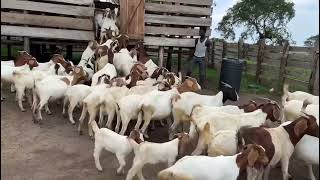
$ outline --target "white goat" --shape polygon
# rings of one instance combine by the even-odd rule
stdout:
[[[117,174],[124,173],[124,168],[126,164],[125,158],[132,152],[133,148],[129,141],[133,141],[137,143],[141,143],[144,139],[143,140],[143,135],[138,132],[140,131],[134,130],[131,132],[129,137],[120,135],[106,128],[102,128],[100,129],[95,121],[92,121],[90,126],[92,126],[92,128],[95,134],[95,144],[93,156],[95,161],[96,168],[100,171],[102,171],[102,168],[99,159],[102,150],[105,149],[110,152],[115,154],[117,158],[120,165],[118,169],[117,170]]]
[[[200,90],[201,88],[200,86],[194,78],[188,78],[180,85],[176,88],[166,91],[160,91],[154,90],[143,96],[143,98],[140,104],[141,110],[140,114],[141,113],[143,112],[143,117],[144,123],[141,129],[144,134],[145,134],[147,138],[148,136],[145,132],[151,120],[161,120],[170,117],[172,106],[171,108],[171,104],[172,98],[173,98],[181,93],[191,91],[195,92]],[[141,123],[141,121],[137,121],[138,127]]]
[[[139,144],[134,141],[130,139],[129,141],[133,147],[135,155],[132,166],[128,172],[126,180],[132,180],[135,175],[139,175],[138,176],[140,180],[144,180],[143,176],[142,171],[143,166],[147,164],[155,164],[163,162],[167,162],[169,167],[173,165],[177,158],[182,157],[185,155],[186,148],[189,146],[190,142],[189,136],[184,133],[178,134],[178,138],[168,142],[162,143],[143,142]]]
[[[94,73],[94,63],[93,65],[92,60],[93,58],[95,53],[95,49],[96,49],[98,45],[96,41],[89,41],[87,47],[82,54],[80,61],[78,65],[79,66],[81,66],[88,75],[89,79],[91,79]]]
[[[105,74],[110,78],[108,79],[112,79],[117,76],[117,73],[115,68],[113,64],[107,63],[102,69],[95,73],[94,74],[92,77],[92,82],[91,86],[94,86],[98,84],[98,79],[101,75]]]
[[[190,129],[190,136],[194,138],[196,130],[200,131],[198,144],[192,155],[200,155],[205,147],[210,141],[214,140],[214,134],[221,130],[232,130],[237,131],[241,126],[245,126],[249,125],[254,127],[258,127],[263,124],[264,124],[267,118],[267,114],[260,109],[253,112],[237,114],[231,114],[223,112],[213,112],[193,119],[195,127],[191,124]],[[210,131],[204,129],[205,123],[209,123],[210,127]]]
[[[91,92],[96,91],[102,91],[111,86],[107,84],[105,84],[94,86],[89,86],[81,84],[76,84],[78,85],[74,85],[67,89],[65,96],[63,105],[63,109],[62,114],[65,115],[65,107],[68,101],[69,103],[68,111],[69,121],[73,124],[75,124],[75,122],[72,114],[74,109],[78,104],[82,105],[82,102]]]
[[[288,84],[284,84],[283,90],[284,92],[284,96],[287,96],[287,100],[296,100],[305,101],[305,99],[308,103],[313,104],[319,104],[319,96],[317,96],[301,91],[289,92],[288,90],[289,86]]]
[[[267,156],[263,147],[256,145],[248,145],[247,149],[240,153],[232,156],[220,156],[216,157],[200,156],[186,156],[179,160],[172,166],[159,172],[158,177],[159,180],[169,180],[173,179],[178,180],[213,180],[211,179],[220,180],[236,180],[242,170],[248,167],[252,168],[255,166],[259,166],[267,164],[269,160]]]
[[[196,93],[190,92],[186,92],[181,94],[177,100],[172,102],[173,107],[172,110],[173,117],[174,121],[172,128],[171,126],[171,131],[173,131],[180,122],[185,121],[191,121],[191,112],[192,108],[196,105],[217,106],[222,106],[224,102],[228,99],[231,99],[232,101],[236,101],[240,98],[239,97],[235,89],[229,85],[225,83],[222,89],[223,90],[217,93],[217,94],[212,96],[208,95],[201,95]]]
[[[42,119],[41,110],[44,105],[47,104],[49,99],[59,99],[63,97],[68,88],[69,87],[76,84],[81,83],[83,83],[85,79],[85,73],[82,67],[76,67],[72,74],[71,75],[63,76],[49,76],[45,78],[40,81],[35,83],[35,85],[33,93],[33,100],[34,98],[33,106],[34,122],[38,122],[40,123]]]
[[[119,75],[126,76],[130,74],[130,71],[133,66],[135,62],[133,58],[130,55],[128,50],[124,48],[119,51],[119,52],[114,54],[114,56],[113,63]]]

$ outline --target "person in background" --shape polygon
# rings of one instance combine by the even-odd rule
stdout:
[[[199,66],[199,72],[200,78],[199,76],[200,84],[204,89],[205,81],[205,73],[207,57],[207,48],[209,48],[212,46],[212,42],[209,39],[209,37],[206,37],[206,27],[200,27],[200,29],[199,33],[200,37],[195,41],[195,47],[193,51],[192,52],[192,58],[187,69],[187,73],[186,74],[187,76],[191,76],[192,72],[192,70],[195,66],[197,63]]]

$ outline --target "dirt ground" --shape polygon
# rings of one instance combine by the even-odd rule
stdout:
[[[44,117],[42,125],[32,123],[32,116],[29,109],[25,112],[21,112],[18,108],[17,104],[14,100],[14,94],[10,93],[8,89],[3,90],[6,99],[1,104],[1,179],[10,180],[108,180],[124,180],[126,175],[117,176],[116,171],[118,163],[114,155],[106,151],[102,152],[100,159],[103,169],[100,173],[95,167],[94,160],[92,155],[94,146],[94,142],[87,136],[87,130],[83,136],[78,136],[77,127],[70,124],[68,120],[61,115],[62,105],[56,105],[56,103],[51,103],[50,108],[53,114],[50,116],[43,113]],[[307,168],[299,162],[294,160],[290,162],[289,171],[295,180],[307,180]],[[166,163],[154,165],[146,165],[143,170],[143,174],[147,180],[155,180],[158,172],[166,167]],[[157,130],[149,132],[151,137],[147,141],[158,142],[163,142],[167,141],[167,127],[158,127]],[[271,180],[282,180],[280,167],[271,171]],[[127,164],[125,170],[126,173],[132,164],[132,154],[127,159]],[[249,97],[241,94],[239,104],[246,103]],[[314,167],[316,178],[319,179],[318,165]],[[78,109],[74,113],[75,119],[78,119],[80,115],[80,110]],[[245,173],[239,178],[244,180]],[[205,94],[210,94],[210,91],[206,91]]]

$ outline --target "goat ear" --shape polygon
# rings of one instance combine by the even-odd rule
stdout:
[[[207,122],[204,127],[204,131],[209,132],[210,130],[210,124]]]
[[[308,128],[307,121],[306,119],[303,119],[299,121],[295,124],[294,128],[294,132],[296,136],[301,136],[304,131]]]
[[[259,154],[253,147],[248,154],[248,165],[251,167],[253,167],[254,164],[258,158],[259,156]]]
[[[272,108],[273,113],[273,117],[275,120],[279,120],[280,118],[280,113],[281,109],[279,108],[278,107],[275,103]]]

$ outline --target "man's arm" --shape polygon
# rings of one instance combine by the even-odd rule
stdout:
[[[205,44],[205,45],[207,48],[211,48],[212,46],[213,45],[211,40],[209,39],[208,39]]]
[[[195,39],[195,44],[194,48],[190,51],[189,59],[191,60],[191,59],[194,55],[195,49],[196,51],[196,45],[198,41],[198,39]]]

